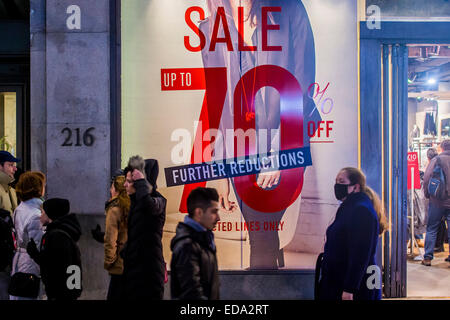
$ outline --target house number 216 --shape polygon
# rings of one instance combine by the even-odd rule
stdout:
[[[62,146],[76,146],[80,147],[84,145],[89,147],[93,145],[95,141],[95,137],[93,136],[91,132],[96,128],[93,127],[89,128],[83,132],[80,128],[76,128],[73,130],[67,127],[62,129],[61,133],[65,135],[65,140]],[[73,140],[72,136],[75,130],[75,136]]]

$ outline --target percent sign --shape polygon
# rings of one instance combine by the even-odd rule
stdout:
[[[324,114],[330,114],[334,106],[334,102],[331,98],[327,98],[322,101],[327,90],[330,84],[331,83],[327,83],[326,87],[322,90],[320,90],[320,85],[317,83],[312,83],[309,87],[307,93],[308,91],[308,96],[315,101],[315,106],[314,108],[309,115],[310,118],[312,114],[313,114],[315,110],[318,110],[316,106],[320,104],[321,101],[321,112]],[[327,111],[325,110],[326,104],[329,100],[329,103],[330,101],[329,108]],[[315,92],[314,94],[314,87],[317,86]],[[317,101],[317,98],[320,94],[320,97]],[[313,94],[310,93],[313,92]]]

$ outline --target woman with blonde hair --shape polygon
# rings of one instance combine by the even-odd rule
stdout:
[[[340,170],[336,178],[336,183],[334,187],[336,198],[342,202],[336,214],[335,220],[328,228],[326,232],[326,239],[320,276],[318,298],[322,300],[381,300],[381,273],[375,273],[379,269],[376,263],[376,258],[378,242],[378,237],[388,228],[382,205],[380,200],[376,193],[366,185],[366,178],[360,169],[348,167]]]
[[[39,266],[29,255],[26,249],[29,241],[32,240],[36,243],[41,243],[43,232],[40,221],[41,214],[42,198],[45,193],[45,176],[42,172],[34,171],[22,173],[16,186],[16,194],[21,202],[14,212],[13,218],[16,234],[17,249],[13,259],[10,289],[10,300],[34,300],[39,298],[40,294],[39,285],[32,287],[37,289],[33,292],[21,292],[22,280],[19,275],[24,274],[31,275],[27,278],[35,278],[40,276],[40,270]]]
[[[110,200],[105,204],[106,218],[106,226],[104,238],[104,248],[105,252],[104,261],[104,267],[109,273],[111,277],[108,291],[107,300],[120,300],[122,288],[123,260],[119,254],[124,245],[127,240],[127,219],[130,206],[130,199],[124,187],[125,180],[125,176],[121,175],[114,177],[110,189],[111,196]]]

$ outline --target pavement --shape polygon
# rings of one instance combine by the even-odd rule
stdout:
[[[427,267],[421,264],[421,261],[415,261],[411,258],[408,259],[407,264],[407,299],[418,299],[422,300],[427,299],[446,299],[450,300],[450,263],[445,261],[445,259],[448,255],[449,252],[448,245],[445,246],[445,251],[440,253],[435,253],[434,258],[432,261],[432,266]],[[420,252],[424,252],[422,248]]]

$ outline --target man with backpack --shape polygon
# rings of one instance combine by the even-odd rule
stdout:
[[[440,145],[442,149],[442,153],[432,159],[426,169],[424,176],[424,192],[426,197],[430,199],[427,228],[425,243],[425,252],[422,264],[426,266],[431,266],[431,259],[432,261],[438,231],[442,218],[445,217],[449,226],[450,224],[450,140],[443,140]],[[448,230],[450,236],[450,227]]]
[[[69,214],[70,209],[70,205],[69,201],[65,199],[54,198],[44,201],[41,218],[41,223],[46,227],[46,231],[42,238],[39,252],[33,240],[28,243],[27,252],[40,266],[41,275],[48,300],[76,300],[81,294],[81,258],[80,251],[76,243],[79,239],[81,235],[81,228],[75,214]]]
[[[10,279],[11,266],[15,248],[14,246],[13,225],[11,218],[12,214],[17,206],[17,197],[14,189],[10,185],[14,180],[14,174],[17,170],[16,163],[21,161],[6,151],[0,151],[0,300],[9,300],[8,288]]]

